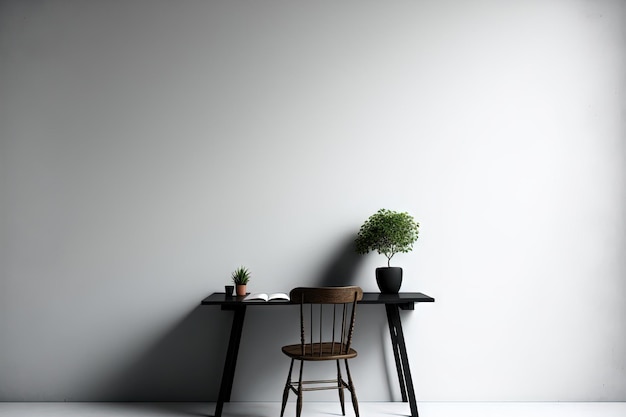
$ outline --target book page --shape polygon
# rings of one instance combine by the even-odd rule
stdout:
[[[284,300],[289,301],[290,299],[288,294],[282,293],[274,293],[269,295],[269,300]]]
[[[273,293],[268,295],[267,293],[251,293],[242,300],[245,301],[274,301],[272,300],[279,301],[289,301],[289,296],[285,293]]]
[[[268,294],[262,293],[256,293],[254,294],[249,294],[249,295],[245,297],[243,301],[268,301],[269,297]]]

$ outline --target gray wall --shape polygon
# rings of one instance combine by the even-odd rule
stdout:
[[[230,271],[242,264],[252,269],[251,291],[288,291],[292,286],[351,282],[376,291],[373,269],[386,261],[381,255],[355,256],[350,245],[361,223],[380,207],[411,212],[423,227],[414,251],[393,259],[405,272],[404,291],[423,291],[438,299],[403,316],[419,400],[626,401],[625,161],[626,10],[624,1],[253,1],[32,1],[0,1],[0,400],[215,400],[231,316],[215,307],[199,307],[200,300],[229,282]],[[249,312],[232,399],[278,401],[287,367],[278,346],[290,339],[294,323],[274,308]],[[392,369],[382,308],[361,309],[354,374],[362,401],[398,399]]]

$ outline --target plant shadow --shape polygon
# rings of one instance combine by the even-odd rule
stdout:
[[[331,286],[358,285],[358,281],[357,272],[361,263],[363,262],[363,257],[359,255],[355,252],[355,247],[354,240],[357,234],[349,234],[340,242],[336,249],[329,258],[327,263],[321,270],[315,282],[315,286]]]

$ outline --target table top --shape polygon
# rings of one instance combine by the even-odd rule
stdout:
[[[363,292],[363,298],[358,304],[390,304],[397,305],[404,309],[413,309],[414,303],[423,302],[435,302],[434,298],[419,292],[402,292],[395,294],[384,294],[376,292]],[[224,307],[236,307],[244,305],[266,305],[270,306],[283,305],[290,305],[295,304],[288,301],[282,300],[275,300],[267,302],[262,300],[248,301],[243,302],[244,296],[228,296],[223,292],[217,292],[211,294],[201,301],[201,305],[216,305]]]

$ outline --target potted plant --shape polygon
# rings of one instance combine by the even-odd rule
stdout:
[[[247,284],[250,278],[250,273],[248,269],[242,266],[234,271],[231,275],[232,280],[236,287],[236,296],[246,296]]]
[[[381,293],[398,293],[402,282],[402,267],[391,267],[390,260],[397,253],[405,253],[411,251],[419,233],[419,224],[407,212],[396,212],[385,209],[381,209],[366,220],[361,227],[355,240],[357,253],[364,254],[374,250],[386,256],[388,260],[387,267],[376,268],[376,280]]]

